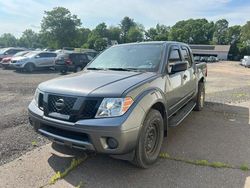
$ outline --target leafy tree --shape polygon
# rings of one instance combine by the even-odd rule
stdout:
[[[91,30],[87,28],[79,28],[81,29],[77,29],[77,37],[75,39],[75,43],[74,41],[75,47],[80,47],[84,44],[87,43],[89,34],[91,33]]]
[[[227,44],[227,37],[228,21],[225,19],[221,19],[216,22],[214,28],[215,26],[215,29],[213,37],[213,42],[216,44]]]
[[[170,27],[168,27],[164,25],[157,24],[156,27],[157,28],[151,28],[147,31],[146,32],[145,34],[148,40],[160,41],[164,41],[168,40],[169,37]]]
[[[39,35],[32,30],[30,29],[26,29],[23,33],[19,40],[19,46],[25,47],[28,48],[38,48],[42,46],[39,40]]]
[[[136,27],[137,24],[134,21],[134,20],[126,16],[126,17],[123,18],[120,24],[121,30],[121,34],[122,42],[125,43],[128,41],[128,33],[131,28]]]
[[[238,44],[239,50],[242,56],[245,55],[250,55],[250,21],[249,21],[242,27],[241,32],[240,44]]]
[[[181,21],[177,22],[171,29],[170,35],[170,39],[172,40],[184,42],[192,44],[209,44],[210,39],[213,31],[213,25],[212,21],[210,24],[206,19],[188,19],[190,20]]]
[[[93,31],[95,34],[101,37],[107,37],[108,33],[107,27],[105,23],[101,23],[100,25],[99,23]]]
[[[142,41],[143,39],[143,34],[139,28],[135,27],[131,27],[128,32],[127,37],[127,41],[130,42],[135,42]]]
[[[76,15],[72,15],[69,10],[63,7],[57,7],[50,11],[45,11],[45,15],[43,18],[41,26],[41,31],[47,39],[48,43],[50,47],[59,48],[61,48],[67,46],[74,46],[74,40],[71,39],[74,39],[77,35],[77,29],[81,24],[80,18],[79,20]]]
[[[239,55],[239,50],[238,46],[240,42],[241,26],[237,25],[230,27],[227,29],[226,42],[226,43],[231,45],[230,49],[229,54],[234,57],[238,57]]]
[[[17,46],[17,40],[14,35],[13,35],[9,33],[4,33],[0,38],[0,46],[7,47],[13,47]]]
[[[102,38],[98,38],[95,42],[94,45],[94,49],[98,51],[100,51],[104,50],[107,46],[107,40],[106,40]]]
[[[108,29],[108,33],[107,37],[111,40],[115,40],[118,41],[119,44],[121,41],[121,29],[118,27],[110,26]]]

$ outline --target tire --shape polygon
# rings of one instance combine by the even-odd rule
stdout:
[[[34,71],[35,69],[35,67],[33,63],[29,63],[25,65],[24,69],[28,72],[30,73]]]
[[[65,69],[61,70],[60,69],[61,74],[66,74],[67,72],[67,70]]]
[[[204,108],[205,100],[205,86],[203,82],[199,82],[198,87],[198,92],[195,100],[196,104],[195,108],[193,109],[196,111],[200,111]]]
[[[135,149],[135,153],[134,158],[131,162],[135,165],[140,168],[144,168],[144,169],[148,168],[157,161],[160,151],[163,140],[164,134],[164,126],[163,119],[161,113],[157,110],[151,109],[147,115],[143,124],[143,126],[140,132],[136,148]]]

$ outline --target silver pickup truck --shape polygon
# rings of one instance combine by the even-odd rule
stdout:
[[[101,53],[98,57],[88,64],[84,70],[78,73],[62,77],[41,83],[37,89],[34,98],[28,107],[30,123],[39,133],[47,137],[56,143],[85,150],[91,150],[99,153],[103,153],[128,159],[134,164],[142,168],[147,168],[157,160],[163,140],[164,135],[166,135],[169,126],[177,126],[193,109],[198,111],[202,109],[204,105],[207,68],[205,63],[195,64],[193,60],[192,52],[187,44],[176,42],[144,42],[140,43],[133,43],[113,46]]]

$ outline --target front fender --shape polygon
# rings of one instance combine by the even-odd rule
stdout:
[[[168,116],[167,106],[167,102],[164,94],[160,89],[156,88],[150,88],[144,91],[135,98],[135,102],[143,109],[145,113],[144,114],[143,120],[144,120],[149,111],[152,107],[154,104],[159,103],[163,104],[165,109],[166,117],[168,117],[167,114]]]

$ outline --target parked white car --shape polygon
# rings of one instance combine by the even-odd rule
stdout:
[[[250,56],[244,56],[244,58],[242,59],[240,64],[243,66],[248,67],[250,67]]]
[[[56,53],[39,51],[34,51],[20,57],[16,57],[15,59],[11,61],[11,63],[10,67],[12,67],[16,69],[23,69],[27,71],[28,72],[32,72],[36,69],[41,68],[47,68],[54,67],[54,64],[55,58],[57,55]]]

